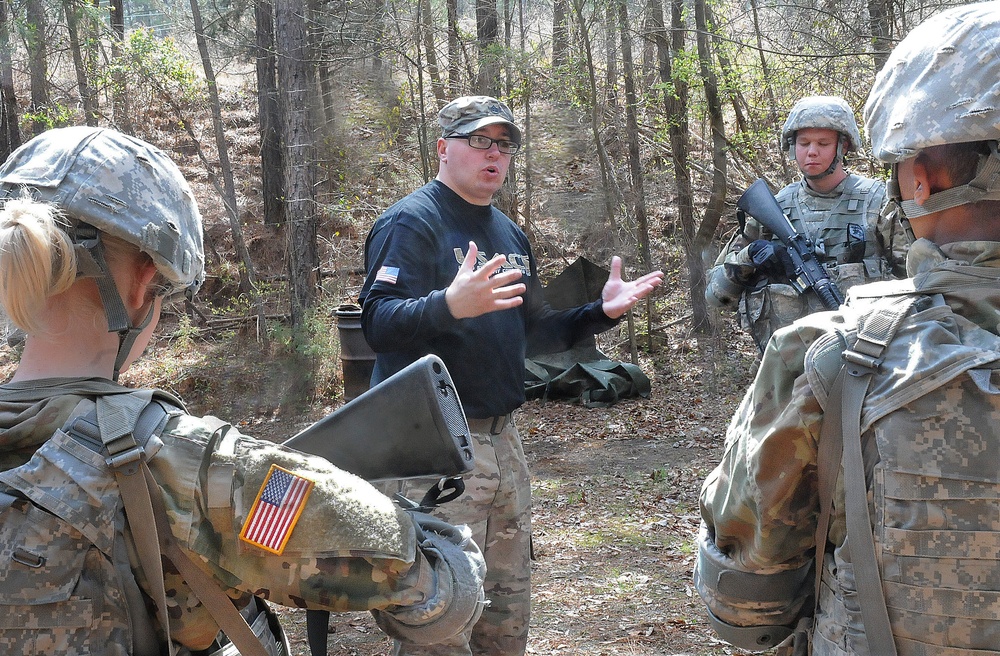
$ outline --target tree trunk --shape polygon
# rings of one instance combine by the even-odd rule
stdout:
[[[868,0],[868,7],[870,26],[872,35],[873,57],[874,67],[876,72],[880,71],[884,65],[893,46],[892,31],[892,18],[893,4],[892,0]]]
[[[711,324],[704,295],[705,283],[705,272],[701,252],[709,242],[720,222],[726,198],[726,136],[716,75],[714,70],[709,28],[707,24],[705,0],[695,0],[696,39],[699,58],[699,68],[703,82],[712,136],[713,183],[709,198],[701,224],[692,244],[692,250],[687,253],[688,264],[691,272],[692,304],[694,328],[697,332],[707,332]]]
[[[21,145],[21,136],[18,122],[19,118],[16,98],[14,92],[12,60],[10,38],[9,7],[7,0],[0,0],[0,161],[5,160],[15,149]]]
[[[39,116],[48,110],[49,100],[47,74],[46,42],[45,38],[46,24],[44,6],[41,0],[26,0],[25,5],[27,22],[25,28],[30,83],[31,111],[34,115]],[[46,121],[36,118],[31,121],[30,133],[34,136],[47,129]]]
[[[605,18],[603,22],[606,32],[606,73],[605,80],[607,105],[615,115],[615,128],[621,127],[618,118],[618,86],[619,82],[618,59],[618,41],[616,33],[618,19],[616,15],[617,7],[617,0],[605,6]]]
[[[303,0],[278,0],[275,5],[278,63],[278,77],[283,94],[278,98],[283,129],[282,142],[285,146],[285,173],[287,188],[287,213],[286,232],[292,330],[300,334],[305,331],[307,312],[313,307],[316,296],[318,261],[316,240],[317,222],[314,192],[315,173],[314,169],[313,140],[308,104],[310,90],[308,65],[305,59],[306,47],[305,8]]]
[[[590,36],[583,12],[583,0],[573,0],[572,10],[579,26],[584,54],[586,60],[590,95],[590,110],[591,128],[601,170],[605,205],[606,219],[608,226],[614,225],[615,209],[621,195],[613,174],[613,168],[602,139],[600,126],[602,114],[601,105],[599,98]]]
[[[85,13],[81,11],[74,0],[64,0],[63,5],[70,42],[70,48],[75,70],[78,88],[86,124],[93,127],[98,125],[98,110],[96,93],[90,82],[90,77],[80,39],[81,17],[85,17]],[[90,30],[85,31],[85,39]]]
[[[677,194],[676,204],[686,262],[689,269],[689,291],[694,308],[701,304],[705,317],[694,324],[707,327],[707,309],[704,304],[704,294],[698,292],[698,279],[704,289],[704,272],[697,246],[697,229],[694,213],[692,183],[689,162],[688,101],[688,84],[683,73],[672,64],[682,56],[685,48],[684,35],[686,31],[683,14],[683,0],[671,0],[671,40],[667,40],[667,33],[664,27],[664,8],[659,0],[650,0],[650,16],[657,48],[658,74],[660,82],[664,88],[664,107],[667,118],[675,185]]]
[[[477,86],[478,93],[485,95],[497,96],[499,92],[499,74],[500,70],[497,52],[499,46],[498,39],[498,18],[496,6],[496,0],[476,0],[476,11],[477,39],[479,51],[479,70]]]
[[[636,222],[637,232],[636,236],[640,251],[641,260],[644,271],[652,270],[652,264],[644,190],[644,179],[639,142],[639,129],[637,117],[638,98],[636,93],[635,72],[630,32],[628,28],[628,11],[625,0],[617,0],[618,26],[621,39],[621,53],[626,102],[625,109],[630,172],[633,197],[633,211]]]
[[[749,0],[752,13],[755,38],[761,64],[762,77],[765,93],[769,103],[768,122],[775,129],[779,152],[783,150],[783,146],[781,142],[781,124],[778,119],[777,110],[777,103],[771,82],[772,76],[763,45],[763,40],[758,13],[758,0]],[[779,158],[782,166],[783,179],[788,179],[789,174],[787,158],[783,156]]]
[[[639,131],[637,116],[638,101],[636,88],[631,36],[629,29],[627,6],[625,0],[617,0],[618,26],[621,39],[621,53],[626,102],[625,108],[630,172],[633,201],[633,211],[636,223],[636,237],[639,247],[642,270],[645,272],[653,270],[651,256],[647,214],[644,191],[644,178],[638,139]],[[653,319],[652,312],[648,311],[646,317],[647,350],[653,351],[652,328]],[[633,341],[632,359],[633,363],[638,363]],[[651,309],[651,304],[647,299],[647,309]]]
[[[457,0],[446,0],[448,47],[448,84],[449,94],[453,99],[461,94],[461,48],[459,38],[457,13],[458,15]]]
[[[739,74],[722,48],[723,42],[716,29],[718,23],[710,6],[706,6],[706,17],[712,37],[712,41],[716,46],[714,53],[725,79],[734,80],[739,79]],[[744,115],[744,109],[747,105],[746,101],[742,94],[740,86],[736,84],[726,84],[725,89],[733,109],[733,116],[736,133],[745,133],[747,129],[747,121]]]
[[[553,5],[552,48],[552,63],[554,68],[558,68],[567,64],[568,44],[568,0],[554,0]]]
[[[441,107],[446,103],[444,89],[440,76],[434,39],[435,32],[430,0],[418,0],[419,28],[421,33],[427,65],[427,72],[430,77],[433,94]]]
[[[283,152],[280,137],[280,120],[275,57],[273,5],[269,0],[256,0],[255,5],[256,29],[256,67],[257,93],[260,129],[262,191],[264,211],[264,223],[273,226],[281,225],[285,221]]]
[[[529,75],[524,81],[522,98],[524,110],[523,156],[524,200],[522,215],[523,219],[522,227],[530,242],[534,241],[532,217],[533,185],[531,173],[532,169],[532,150],[531,146],[532,120],[532,104],[534,85],[533,77]],[[524,15],[524,0],[518,0],[520,43],[522,52],[526,49],[527,39]]]
[[[121,67],[116,67],[113,77],[112,90],[113,119],[116,127],[121,131],[131,135],[135,132],[131,116],[131,111],[129,99],[129,91]],[[120,61],[122,56],[122,48],[125,41],[123,0],[109,0],[111,31],[110,37],[112,56],[115,61]]]
[[[263,304],[256,285],[256,273],[244,239],[238,211],[233,171],[228,151],[216,78],[208,47],[198,1],[190,0],[190,4],[196,40],[204,71],[213,121],[214,134],[220,171],[223,181],[223,203],[226,209],[236,253],[243,265],[239,287],[240,292],[250,295],[254,299],[261,321],[259,327],[261,334],[267,335],[263,324]],[[209,169],[209,175],[215,177],[214,173]]]

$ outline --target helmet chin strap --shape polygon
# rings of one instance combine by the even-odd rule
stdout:
[[[119,345],[114,366],[112,381],[117,382],[121,370],[138,337],[151,322],[156,304],[151,305],[145,318],[137,327],[133,325],[105,260],[103,243],[97,230],[91,226],[82,223],[77,225],[72,235],[78,262],[78,277],[84,276],[93,278],[98,289],[108,324],[108,331],[118,333]]]
[[[887,182],[886,189],[888,201],[882,211],[884,215],[890,219],[890,226],[893,222],[897,222],[901,225],[908,240],[911,244],[916,240],[915,236],[905,210],[902,206],[901,195],[898,177],[898,164],[892,164],[890,176]]]

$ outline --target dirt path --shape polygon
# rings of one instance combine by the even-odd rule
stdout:
[[[717,640],[705,622],[703,607],[690,581],[694,557],[693,537],[698,527],[697,497],[702,480],[719,458],[725,427],[756,362],[739,335],[731,334],[695,347],[680,333],[669,335],[655,358],[640,363],[653,381],[651,398],[626,400],[606,409],[591,409],[569,403],[529,401],[516,414],[533,477],[533,513],[532,620],[528,653],[542,655],[621,656],[695,656],[742,653]],[[392,648],[365,613],[333,617],[328,654],[359,656],[386,656]],[[295,656],[308,656],[301,613],[285,613],[286,623],[298,635]],[[719,345],[736,345],[720,352]]]

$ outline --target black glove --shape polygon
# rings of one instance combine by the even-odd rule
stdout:
[[[755,266],[758,273],[767,277],[772,281],[785,282],[795,277],[795,268],[786,247],[780,243],[762,239],[757,239],[744,248],[747,259]]]

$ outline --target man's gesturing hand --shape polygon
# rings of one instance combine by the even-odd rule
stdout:
[[[469,242],[469,248],[456,276],[445,292],[445,298],[449,310],[456,319],[470,318],[491,312],[513,308],[523,304],[522,294],[526,291],[526,285],[522,283],[515,284],[522,276],[521,271],[514,269],[494,275],[506,262],[506,257],[498,254],[477,270],[475,268],[478,251],[475,242]]]
[[[621,279],[622,260],[616,256],[612,258],[610,276],[602,291],[602,307],[605,314],[612,319],[617,319],[626,313],[636,302],[649,294],[663,279],[663,274],[660,270],[649,273],[631,282],[626,282]]]

